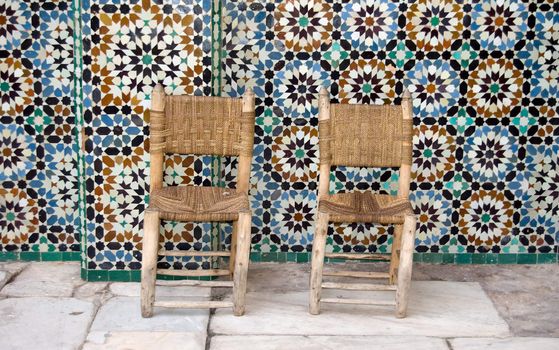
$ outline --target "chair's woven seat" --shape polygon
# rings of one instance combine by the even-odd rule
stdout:
[[[406,215],[414,213],[410,203],[407,199],[389,195],[377,194],[370,192],[353,192],[351,193],[342,193],[331,195],[319,201],[319,211],[329,214],[329,222],[374,222],[384,224],[402,224]]]
[[[154,210],[159,211],[160,217],[167,220],[186,221],[232,221],[237,220],[239,212],[246,212],[250,211],[248,196],[243,193],[237,193],[235,189],[212,187],[186,186],[171,186],[153,190],[150,197],[150,205],[148,210]]]

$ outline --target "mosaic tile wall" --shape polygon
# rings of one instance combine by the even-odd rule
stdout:
[[[304,253],[310,250],[316,201],[318,147],[316,95],[321,86],[329,86],[334,101],[345,103],[399,103],[404,85],[414,95],[415,130],[412,199],[419,217],[416,252],[440,253],[557,253],[559,196],[557,167],[559,160],[558,72],[559,52],[559,5],[550,1],[495,0],[487,1],[276,1],[271,2],[216,0],[75,0],[80,11],[74,52],[71,2],[11,1],[0,6],[0,19],[8,24],[0,29],[0,62],[2,107],[1,200],[2,249],[78,250],[80,217],[75,211],[80,198],[77,169],[84,168],[84,267],[89,270],[136,270],[140,268],[143,212],[148,202],[149,142],[147,137],[151,88],[162,81],[168,93],[239,96],[251,85],[257,95],[257,123],[250,195],[253,209],[253,253]],[[236,160],[205,157],[171,157],[166,160],[166,183],[234,186]],[[328,244],[333,251],[389,252],[392,228],[349,223],[330,228]],[[222,244],[227,244],[230,225],[167,223],[162,226],[166,249],[207,249],[220,243],[215,237],[219,231]],[[396,193],[397,172],[393,169],[334,168],[331,191],[373,190]],[[176,268],[210,266],[205,260],[164,260],[159,264]],[[72,95],[75,91],[77,114],[83,117],[83,132],[76,137]],[[73,68],[81,80],[71,78],[74,56],[79,64]]]
[[[212,44],[211,1],[190,1],[184,0],[144,1],[84,1],[82,6],[83,60],[83,99],[85,135],[84,149],[86,198],[86,246],[84,267],[90,270],[140,269],[143,211],[147,206],[149,194],[149,148],[148,131],[150,98],[152,87],[159,82],[166,86],[166,93],[212,95]],[[187,157],[175,156],[167,158],[165,182],[175,185],[211,185],[214,180],[211,157]],[[167,222],[162,227],[167,249],[209,248],[213,227],[209,224],[188,224]],[[193,268],[209,266],[209,261],[180,259],[161,261],[162,267]]]
[[[253,250],[264,252],[303,252],[310,251],[316,202],[318,152],[317,141],[317,94],[321,86],[328,86],[334,101],[344,103],[398,103],[405,85],[414,96],[414,122],[415,126],[412,200],[419,219],[416,243],[416,252],[451,253],[545,253],[556,251],[559,238],[559,181],[557,170],[559,159],[558,73],[559,55],[559,3],[551,1],[492,0],[488,1],[339,1],[317,0],[258,2],[227,0],[223,6],[223,42],[222,83],[224,95],[239,96],[250,85],[258,95],[253,197],[254,223]],[[390,248],[392,228],[352,224],[330,227],[328,247],[334,251],[387,252]],[[394,169],[337,168],[332,175],[332,191],[373,190],[396,194],[397,173]],[[397,68],[393,74],[387,66]]]
[[[329,86],[334,100],[344,103],[398,103],[405,84],[415,97],[414,180],[411,196],[419,216],[416,252],[453,253],[549,253],[556,249],[559,196],[556,183],[558,158],[557,75],[559,22],[558,5],[551,2],[491,1],[466,2],[456,1],[364,1],[358,2],[318,1],[224,1],[214,3],[213,14],[222,21],[211,24],[211,2],[197,6],[188,0],[159,5],[145,1],[132,6],[111,4],[93,6],[88,10],[94,33],[89,51],[92,62],[92,99],[89,104],[93,142],[87,150],[89,157],[88,204],[98,208],[88,216],[88,248],[89,268],[138,268],[141,219],[146,194],[145,109],[149,104],[149,90],[156,79],[164,82],[169,92],[241,96],[247,85],[254,88],[257,98],[257,121],[251,195],[253,211],[253,252],[309,252],[312,241],[312,228],[316,204],[318,148],[316,97],[320,86]],[[167,183],[234,185],[235,159],[211,163],[211,159],[169,158]],[[389,252],[392,228],[357,224],[333,226],[329,236],[329,250]],[[397,172],[392,169],[337,169],[332,173],[332,191],[372,190],[396,193]],[[209,226],[165,224],[166,248],[186,248],[192,245],[207,246],[212,232]],[[231,227],[221,227],[222,235],[226,237]],[[386,66],[397,68],[393,74]]]
[[[77,156],[78,152],[76,119],[73,107],[74,77],[73,10],[72,1],[2,1],[0,5],[0,254],[26,254],[38,257],[45,253],[71,253],[80,251],[80,218],[77,210],[79,198]]]

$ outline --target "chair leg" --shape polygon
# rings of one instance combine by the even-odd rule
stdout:
[[[389,284],[393,285],[396,281],[398,270],[400,257],[401,241],[403,227],[402,223],[394,226],[394,231],[392,247],[391,252],[390,266],[389,273],[390,275],[389,280]]]
[[[233,311],[235,316],[242,316],[245,311],[245,301],[250,250],[251,240],[251,212],[246,213],[240,213],[239,216],[237,226],[237,241],[233,280]]]
[[[229,262],[229,266],[230,276],[232,279],[234,275],[235,263],[236,256],[237,250],[237,237],[238,225],[238,221],[234,221],[233,223],[231,239],[230,253]]]
[[[405,218],[403,226],[401,251],[400,256],[400,261],[397,279],[396,304],[396,318],[403,318],[406,316],[412,272],[413,254],[415,243],[416,218],[410,215]]]
[[[142,254],[141,292],[141,311],[142,317],[148,318],[153,315],[153,306],[155,298],[156,269],[159,244],[159,225],[160,227],[159,213],[154,211],[146,211],[144,219],[144,232]]]
[[[322,277],[327,234],[329,215],[324,213],[318,212],[317,223],[313,242],[311,266],[310,289],[310,293],[309,310],[310,314],[316,315],[320,313],[320,303],[322,284]]]

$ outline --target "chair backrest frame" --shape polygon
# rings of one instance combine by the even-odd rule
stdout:
[[[226,152],[213,153],[191,152],[175,152],[176,149],[184,150],[184,147],[168,146],[167,137],[171,133],[168,128],[173,126],[167,126],[166,104],[167,100],[172,97],[165,94],[162,84],[157,84],[153,89],[150,113],[150,192],[163,186],[163,179],[165,154],[169,153],[198,154],[226,156],[238,156],[238,162],[237,189],[238,192],[248,193],[252,159],[254,136],[255,98],[252,90],[248,88],[242,98],[241,115],[239,115],[239,123],[243,123],[241,130],[241,147],[235,150],[231,150],[231,146]],[[192,137],[195,134],[188,134]],[[191,143],[197,140],[190,140]]]
[[[319,188],[318,199],[327,198],[329,195],[330,173],[332,162],[330,143],[332,135],[332,130],[330,130],[331,106],[329,92],[323,87],[319,94],[319,143],[320,153]],[[411,178],[411,173],[412,131],[412,121],[413,115],[411,95],[407,89],[404,92],[401,105],[402,131],[402,138],[394,142],[400,142],[402,149],[401,159],[399,166],[398,197],[404,198],[408,198]],[[350,164],[341,164],[344,162],[338,162],[333,165],[352,165]],[[387,140],[374,140],[377,142],[387,142]],[[373,164],[369,165],[363,165],[373,167],[376,165]],[[391,106],[396,108],[399,106]],[[327,156],[323,156],[326,152]]]

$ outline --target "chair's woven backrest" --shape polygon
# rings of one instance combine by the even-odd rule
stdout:
[[[398,105],[364,105],[330,104],[330,118],[319,122],[320,141],[319,142],[321,163],[337,166],[390,167],[399,167],[403,164],[411,164],[412,158],[412,136],[413,131],[412,120],[404,118],[402,106]]]
[[[237,156],[242,155],[251,156],[253,145],[254,112],[243,112],[243,103],[241,99],[218,97],[194,96],[165,96],[165,102],[164,113],[152,110],[151,115],[152,141],[151,148],[163,147],[164,153],[230,156]],[[163,137],[157,137],[158,124],[164,125]],[[160,118],[164,119],[159,123]]]

